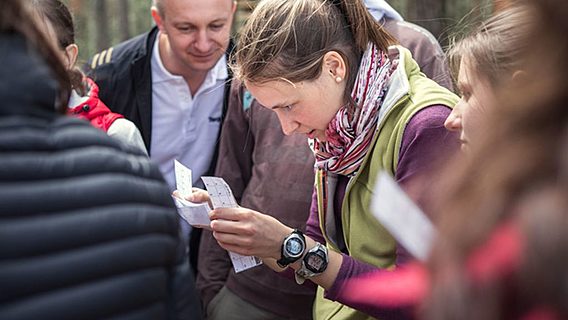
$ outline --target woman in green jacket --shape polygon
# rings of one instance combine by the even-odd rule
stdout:
[[[447,157],[458,145],[456,137],[446,131],[443,124],[457,100],[456,96],[423,75],[407,49],[395,45],[393,38],[376,23],[360,0],[327,1],[323,0],[268,0],[260,2],[242,31],[234,68],[235,74],[260,103],[277,114],[285,134],[305,134],[310,141],[316,158],[316,181],[312,208],[305,233],[288,227],[268,215],[244,208],[214,210],[211,215],[214,236],[223,248],[241,254],[258,256],[276,271],[293,268],[298,284],[308,279],[320,286],[313,315],[317,319],[365,319],[369,316],[341,304],[341,280],[375,269],[391,269],[405,260],[406,255],[393,238],[372,216],[369,209],[375,178],[380,170],[385,170],[409,191],[413,193],[438,159]]]

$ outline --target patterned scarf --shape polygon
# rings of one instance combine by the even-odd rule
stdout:
[[[343,106],[329,124],[326,132],[327,142],[321,142],[316,139],[311,143],[316,159],[315,168],[351,177],[356,174],[369,148],[377,127],[379,111],[389,87],[391,76],[398,64],[398,60],[391,62],[386,53],[378,50],[374,44],[369,45],[362,58],[356,80],[351,95],[356,104],[356,107]]]

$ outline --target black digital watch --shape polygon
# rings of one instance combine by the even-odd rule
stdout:
[[[281,258],[277,262],[278,265],[283,268],[287,267],[289,264],[293,263],[302,257],[306,248],[306,244],[305,237],[301,231],[296,229],[286,237],[283,241],[281,249]]]
[[[298,284],[303,284],[306,279],[313,277],[324,272],[327,268],[329,261],[328,254],[328,250],[325,246],[321,244],[316,242],[316,245],[306,253],[302,260],[301,268],[295,271],[295,279]]]

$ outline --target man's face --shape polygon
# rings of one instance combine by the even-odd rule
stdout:
[[[208,72],[217,62],[225,52],[229,42],[231,26],[236,5],[233,0],[162,0],[162,8],[164,12],[158,13],[158,18],[154,12],[154,18],[161,32],[167,36],[169,44],[169,51],[166,56],[179,72],[185,73],[189,71]]]

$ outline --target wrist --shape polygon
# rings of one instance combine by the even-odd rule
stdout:
[[[294,231],[295,230],[283,224],[281,224],[281,228],[276,232],[274,238],[274,243],[270,246],[272,247],[270,256],[266,258],[270,258],[276,261],[281,258],[281,250],[283,241],[288,235]]]
[[[295,269],[295,279],[298,284],[303,284],[306,279],[310,279],[320,275],[327,270],[329,263],[329,255],[327,247],[315,241],[315,246],[307,251],[300,261],[300,268]]]

